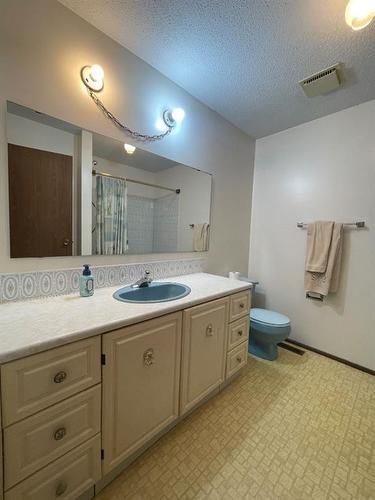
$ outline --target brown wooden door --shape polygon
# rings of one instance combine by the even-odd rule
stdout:
[[[10,249],[11,257],[32,257],[65,256],[72,255],[72,157],[65,155],[35,149],[16,145],[8,144],[9,186],[10,232]]]

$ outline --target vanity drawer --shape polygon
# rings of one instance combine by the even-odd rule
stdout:
[[[230,311],[229,322],[232,322],[238,319],[249,315],[250,307],[250,291],[246,291],[235,294],[230,297]]]
[[[82,494],[95,484],[101,477],[101,439],[99,434],[38,472],[33,475],[5,493],[4,500],[49,500],[61,497],[65,500],[75,500]]]
[[[14,485],[93,436],[100,432],[101,414],[101,386],[98,385],[81,393],[8,427],[4,431],[4,475],[5,489],[8,489]]]
[[[228,351],[229,351],[249,338],[249,326],[250,322],[249,315],[241,319],[234,322],[229,325],[228,330]]]
[[[247,364],[248,348],[248,342],[244,342],[234,349],[227,355],[226,378],[229,378],[242,368]]]
[[[20,420],[87,388],[100,382],[101,378],[101,344],[100,335],[93,338],[73,343],[5,364],[1,367],[2,391],[3,425],[5,426]]]

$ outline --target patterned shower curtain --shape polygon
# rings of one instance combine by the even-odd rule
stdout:
[[[100,176],[96,176],[96,192],[97,196],[96,203],[96,224],[97,254],[106,255],[110,255],[125,254],[127,250],[127,185],[126,180]]]

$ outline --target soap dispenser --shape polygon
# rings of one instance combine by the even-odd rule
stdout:
[[[88,297],[93,295],[94,293],[94,279],[92,275],[91,274],[91,270],[89,265],[85,263],[82,275],[80,277],[80,295],[83,297]]]

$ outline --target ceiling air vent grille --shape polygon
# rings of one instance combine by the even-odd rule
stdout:
[[[306,95],[309,97],[314,97],[319,95],[323,95],[333,91],[339,88],[341,84],[340,79],[339,70],[339,63],[322,71],[312,75],[299,82]]]

